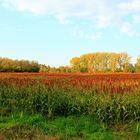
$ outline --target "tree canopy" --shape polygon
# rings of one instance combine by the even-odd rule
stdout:
[[[40,67],[37,61],[20,60],[13,60],[8,58],[4,58],[0,57],[0,72],[38,72],[40,68]]]
[[[131,70],[129,69],[131,58],[128,54],[123,52],[121,53],[111,53],[99,52],[101,53],[97,53],[85,54],[79,57],[76,57],[72,58],[70,62],[72,67],[73,71],[86,72],[120,72],[127,71]]]

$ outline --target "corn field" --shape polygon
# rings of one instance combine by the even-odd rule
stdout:
[[[121,122],[125,123],[127,122],[131,123],[140,119],[140,74],[128,74],[130,73],[122,74],[83,74],[79,73],[75,74],[61,74],[29,73],[0,73],[0,115],[9,115],[16,112],[32,114],[42,114],[43,116],[52,117],[62,115],[66,116],[75,114],[79,115],[83,114],[96,116],[101,121],[110,124]]]

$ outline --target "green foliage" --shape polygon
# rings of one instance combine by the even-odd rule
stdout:
[[[136,94],[130,94],[132,95],[127,94],[121,95],[123,94],[116,94],[111,96],[110,94],[98,94],[97,95],[93,88],[93,90],[86,90],[86,91],[78,89],[70,89],[67,91],[60,89],[56,87],[49,88],[42,84],[43,85],[39,84],[24,88],[18,88],[13,86],[5,87],[0,87],[0,114],[3,115],[7,115],[12,113],[13,112],[21,112],[30,114],[34,114],[38,113],[48,117],[59,116],[65,116],[77,114],[82,115],[82,114],[93,115],[98,116],[99,120],[108,124],[121,123],[129,122],[134,120],[138,117],[140,116],[140,101],[139,103],[140,97]]]
[[[50,70],[50,66],[42,65],[41,63],[40,67],[39,72],[49,72]]]
[[[124,72],[129,72],[134,73],[136,70],[135,66],[132,64],[130,63],[124,66]]]
[[[6,58],[0,58],[0,72],[38,72],[39,70],[39,66],[38,62],[34,61],[22,60],[14,60]]]
[[[107,140],[105,139],[111,140],[115,138],[115,139],[119,139],[120,138],[119,134],[118,136],[113,134],[113,131],[106,126],[102,123],[99,122],[95,117],[91,116],[83,115],[85,116],[74,116],[62,117],[58,117],[51,119],[46,118],[41,116],[42,115],[30,115],[32,116],[24,115],[20,116],[22,115],[13,114],[12,116],[8,117],[1,117],[0,120],[1,124],[0,125],[0,133],[10,140],[15,139],[34,139],[41,135],[44,135],[44,140],[46,134],[46,140],[48,136],[49,137],[52,137],[67,140],[75,139],[86,140],[97,140],[95,139],[103,140]]]
[[[43,65],[40,65],[40,69],[39,72],[43,72],[54,73],[70,73],[71,72],[71,68],[68,66],[61,66],[57,68],[56,67],[52,67]]]

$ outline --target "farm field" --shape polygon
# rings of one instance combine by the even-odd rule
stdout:
[[[109,73],[105,74],[97,73],[99,74],[91,73],[64,73],[60,74],[54,73],[0,73],[0,139],[4,140],[21,139],[56,139],[71,140],[69,139],[92,140],[120,139],[137,140],[140,136],[140,74],[122,73],[114,73],[116,74]]]

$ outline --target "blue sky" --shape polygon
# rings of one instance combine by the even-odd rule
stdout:
[[[133,57],[132,62],[135,62],[137,57],[140,53],[140,0],[124,0],[126,1],[118,0],[71,0],[69,1],[63,0],[0,0],[0,57],[7,57],[15,59],[23,59],[36,60],[40,63],[52,66],[68,65],[71,58],[75,56],[79,56],[86,53],[103,52],[126,52]]]

